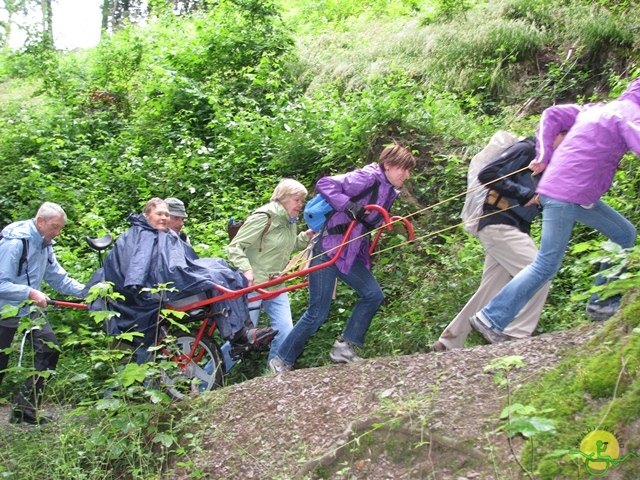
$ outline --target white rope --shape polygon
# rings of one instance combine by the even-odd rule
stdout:
[[[36,325],[25,331],[21,342],[20,351],[18,362],[18,367],[22,366],[21,365],[22,360],[24,351],[24,347],[26,342],[27,336],[34,330],[36,330],[40,328],[40,327]]]

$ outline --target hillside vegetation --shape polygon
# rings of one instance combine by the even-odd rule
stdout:
[[[635,0],[601,1],[222,0],[210,12],[177,17],[167,13],[149,19],[145,27],[130,25],[103,39],[97,48],[63,54],[33,36],[24,48],[0,52],[0,226],[32,216],[43,200],[60,203],[70,217],[66,228],[58,239],[55,255],[76,279],[87,281],[97,267],[97,260],[82,239],[127,230],[126,215],[139,211],[150,197],[176,196],[187,204],[188,220],[185,228],[200,256],[223,256],[228,217],[242,218],[268,200],[279,178],[295,177],[310,189],[322,175],[342,173],[376,160],[383,146],[396,142],[414,150],[419,163],[392,213],[411,217],[419,240],[406,244],[406,233],[399,228],[385,234],[374,268],[387,297],[368,334],[363,355],[369,358],[424,353],[477,287],[483,264],[482,246],[462,230],[459,217],[466,189],[467,164],[499,128],[519,135],[533,135],[540,113],[552,103],[610,101],[640,72],[640,5]],[[39,434],[38,448],[30,441],[35,433],[15,431],[8,438],[13,448],[0,450],[0,475],[14,478],[156,478],[203,446],[190,443],[187,436],[177,438],[167,396],[148,392],[137,378],[128,391],[111,404],[102,400],[105,382],[113,382],[119,373],[100,322],[70,310],[50,311],[49,316],[65,351],[47,392],[47,404],[63,409],[76,408],[76,424]],[[584,325],[584,307],[598,264],[605,257],[629,262],[626,277],[616,284],[626,290],[637,288],[638,249],[619,253],[588,228],[577,226],[561,270],[555,279],[537,333],[559,331]],[[322,366],[328,362],[326,353],[348,317],[355,300],[351,290],[339,287],[328,323],[321,328],[298,360],[297,368]],[[637,225],[640,225],[638,159],[631,153],[624,157],[614,183],[603,199]],[[264,357],[250,358],[226,379],[229,386],[263,374]],[[9,402],[29,369],[13,369],[0,388],[0,396]],[[637,399],[637,365],[628,365],[628,400]],[[305,291],[295,292],[292,297],[294,320],[303,312],[306,304]],[[637,352],[637,333],[630,340],[623,335],[607,346],[633,345]],[[617,380],[622,365],[612,361],[606,377],[608,382]],[[615,420],[627,425],[637,421],[638,414],[621,415]],[[224,402],[226,388],[214,393],[210,402]],[[611,389],[604,390],[603,402],[617,396]],[[474,334],[468,340],[469,347],[483,342]],[[622,330],[631,337],[636,322]],[[142,376],[158,375],[150,367]]]

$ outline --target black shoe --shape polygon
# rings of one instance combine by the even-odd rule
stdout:
[[[244,353],[252,351],[263,351],[268,350],[273,339],[278,332],[278,330],[274,330],[270,327],[262,328],[255,328],[244,328],[234,340],[230,341],[231,347],[229,354],[233,360],[239,359]]]
[[[51,418],[44,416],[37,416],[34,411],[30,410],[22,410],[17,408],[13,408],[10,423],[17,424],[24,423],[32,425],[44,425],[52,422],[53,420]]]

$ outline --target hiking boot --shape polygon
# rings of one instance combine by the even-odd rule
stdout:
[[[510,337],[501,333],[498,333],[494,331],[475,315],[469,319],[472,328],[475,330],[487,341],[492,344],[497,343],[505,342],[510,340]]]
[[[607,305],[599,305],[596,303],[588,303],[586,309],[586,315],[593,321],[600,321],[605,320],[611,317],[617,313],[620,307],[620,303],[615,303]]]
[[[292,371],[294,367],[286,364],[280,357],[276,356],[269,361],[268,367],[272,374],[277,374]]]
[[[345,340],[336,340],[332,349],[329,355],[332,362],[337,363],[352,363],[363,359],[357,355],[355,351],[354,345],[349,342]]]
[[[23,410],[18,408],[13,408],[12,413],[10,419],[10,423],[15,424],[25,423],[31,425],[44,425],[52,422],[54,420],[45,416],[40,416],[36,415],[35,411],[28,409]]]
[[[231,343],[234,345],[240,346],[251,345],[255,347],[270,343],[278,332],[278,330],[274,330],[270,327],[258,328],[247,328],[245,327],[241,333]]]

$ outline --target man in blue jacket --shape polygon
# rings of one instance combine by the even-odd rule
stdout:
[[[59,293],[83,298],[84,285],[70,278],[65,270],[58,263],[52,248],[55,239],[60,233],[66,222],[66,214],[60,206],[46,201],[39,209],[34,219],[12,223],[3,229],[0,244],[0,309],[4,310],[0,322],[0,385],[3,379],[5,370],[8,364],[8,355],[4,352],[11,344],[22,318],[29,316],[33,319],[40,319],[43,323],[30,331],[35,355],[35,370],[39,372],[55,369],[59,356],[59,344],[48,321],[39,308],[46,308],[49,297],[40,290],[43,280]],[[19,423],[42,424],[48,421],[45,417],[38,415],[37,411],[45,385],[45,376],[35,375],[26,380],[14,402],[12,422]]]

